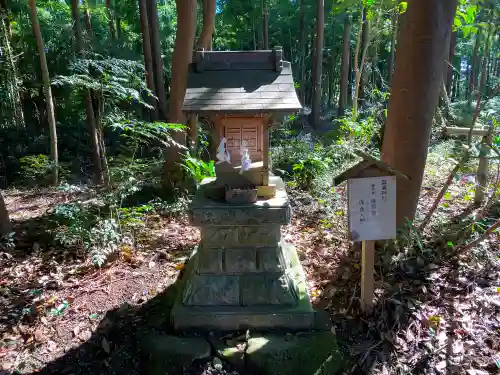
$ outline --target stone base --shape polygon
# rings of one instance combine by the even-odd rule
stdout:
[[[248,347],[245,354],[246,360],[246,368],[251,374],[274,375],[297,375],[301,374],[322,375],[331,375],[343,373],[342,368],[342,357],[338,350],[335,336],[330,332],[313,332],[297,335],[273,335],[253,336],[248,342]]]
[[[182,290],[172,311],[171,318],[175,330],[231,331],[248,329],[265,330],[306,330],[315,328],[316,317],[308,296],[305,277],[295,249],[292,245],[285,244],[283,250],[290,266],[285,272],[287,280],[292,283],[298,298],[294,305],[273,304],[269,302],[259,305],[231,304],[204,306],[198,306],[186,303],[185,297],[191,293],[191,289],[207,276],[197,274],[199,254],[195,251],[189,260],[182,286]],[[261,278],[251,283],[262,287],[269,284],[270,273],[258,273],[251,276],[253,278]],[[221,280],[236,277],[233,275],[220,275],[215,277]],[[267,298],[263,300],[273,301],[273,298]],[[232,284],[232,282],[222,284]]]
[[[197,337],[180,337],[157,333],[138,338],[140,348],[144,362],[147,363],[147,374],[154,375],[176,374],[183,373],[186,368],[190,367],[194,361],[204,359],[209,359],[211,355],[211,347],[208,341],[203,338]]]

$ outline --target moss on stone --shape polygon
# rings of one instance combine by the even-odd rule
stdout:
[[[335,338],[330,332],[324,331],[304,334],[290,335],[263,335],[258,337],[254,337],[249,340],[249,345],[246,353],[247,367],[256,373],[264,375],[334,375],[342,369],[342,357],[338,350]]]

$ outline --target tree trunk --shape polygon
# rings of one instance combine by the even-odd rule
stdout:
[[[71,2],[72,16],[74,24],[74,27],[73,27],[75,35],[75,49],[77,54],[80,54],[84,47],[83,46],[83,39],[79,13],[79,0],[72,0]]]
[[[329,67],[328,82],[328,97],[327,101],[328,103],[328,107],[330,107],[334,101],[335,84],[336,70],[335,68],[336,64],[337,51],[334,48],[334,55],[332,58],[331,63]]]
[[[410,177],[409,181],[399,179],[397,185],[397,226],[402,227],[407,219],[413,220],[416,210],[425,166],[432,122],[439,95],[446,50],[446,43],[456,8],[457,0],[444,0],[437,2],[430,0],[409,0],[406,15],[398,43],[398,53],[391,97],[389,101],[387,122],[382,149],[382,159],[392,167]]]
[[[308,61],[311,50],[310,42],[311,36],[308,34],[306,34],[305,45],[304,56],[303,69],[302,89],[303,93],[303,105],[306,105],[307,101],[307,97],[308,81],[309,83],[308,76]]]
[[[303,105],[305,104],[305,65],[306,45],[305,20],[305,0],[301,0],[300,5],[299,31],[300,33],[300,51],[299,62],[300,66],[299,71],[300,93],[300,98]]]
[[[256,50],[258,49],[257,44],[257,32],[255,24],[255,15],[252,15],[252,27],[253,45],[253,49]]]
[[[352,93],[353,86],[355,79],[354,68],[353,70],[354,62],[354,54],[350,53],[349,63],[348,76],[348,90],[347,101],[347,105],[352,105],[352,101],[353,91]]]
[[[9,218],[9,214],[3,197],[1,193],[0,194],[0,237],[10,234],[12,230],[11,224]]]
[[[468,102],[468,106],[472,105],[471,104],[473,95],[474,95],[474,91],[477,85],[477,80],[479,60],[478,54],[479,50],[480,39],[480,35],[481,34],[477,33],[475,39],[475,44],[471,62],[471,65],[469,79]]]
[[[139,0],[139,10],[141,27],[141,31],[143,39],[142,46],[143,48],[146,78],[146,83],[149,90],[155,95],[156,95],[155,77],[153,65],[153,61],[151,47],[150,31],[147,11],[146,0]],[[158,120],[158,111],[157,101],[155,98],[151,98],[150,103],[154,108],[154,110],[150,112],[151,119],[154,121]]]
[[[216,10],[216,0],[203,0],[203,25],[202,30],[199,37],[196,45],[198,49],[202,48],[206,50],[211,50],[211,43],[214,30]]]
[[[321,109],[322,87],[322,74],[323,54],[324,32],[324,0],[317,0],[317,32],[315,54],[315,61],[313,62],[315,66],[313,81],[312,113],[312,123],[313,127],[319,127]]]
[[[103,184],[103,173],[101,159],[101,153],[97,128],[95,120],[94,109],[92,103],[92,98],[90,90],[85,90],[84,97],[84,103],[87,119],[87,126],[91,140],[92,161],[94,166],[94,184]],[[79,0],[72,0],[72,15],[74,23],[75,39],[75,45],[77,54],[80,55],[83,51],[83,40],[79,10]]]
[[[116,35],[118,39],[121,37],[121,19],[117,14],[116,19]]]
[[[269,34],[268,15],[268,9],[266,0],[264,0],[263,17],[263,29],[264,47],[263,45],[264,50],[268,50],[269,48]]]
[[[357,117],[358,105],[358,101],[360,97],[360,93],[363,89],[361,82],[364,68],[364,63],[369,43],[368,39],[369,31],[369,22],[366,18],[366,9],[363,9],[362,14],[362,27],[360,24],[360,30],[358,34],[358,38],[355,52],[354,57],[355,83],[355,92],[353,102],[353,115]]]
[[[351,25],[350,18],[346,15],[344,20],[343,41],[343,47],[341,67],[340,88],[339,100],[338,109],[338,114],[340,117],[344,116],[347,102],[349,78],[350,44],[349,46],[350,39],[350,35]]]
[[[196,44],[197,49],[211,50],[212,44],[212,38],[214,30],[216,10],[216,0],[203,0],[203,26],[200,35]],[[197,130],[198,116],[192,113],[188,120],[189,134],[190,142],[195,149],[197,145]]]
[[[7,38],[10,40],[12,37],[12,32],[10,22],[8,9],[6,0],[0,0],[0,19],[3,17],[5,21],[6,33]]]
[[[175,46],[172,59],[172,73],[171,92],[169,106],[169,122],[173,123],[186,124],[186,119],[182,109],[187,83],[188,65],[191,61],[192,57],[192,47],[194,42],[195,34],[196,10],[197,4],[197,0],[176,0],[177,12],[177,26]],[[179,149],[175,147],[170,147],[168,154],[168,158],[166,162],[166,177],[170,177],[172,183],[175,185],[179,182],[180,176],[176,173],[177,164],[180,159]],[[183,145],[185,144],[185,133],[176,131],[173,135],[175,141]]]
[[[453,100],[460,100],[460,87],[461,89],[460,82],[460,74],[456,73],[458,74],[455,74],[455,88],[453,91]]]
[[[456,48],[457,34],[457,32],[453,32],[451,35],[451,38],[449,50],[449,54],[446,72],[447,72],[446,77],[446,90],[449,96],[452,88],[453,74],[453,68]]]
[[[106,0],[106,7],[108,19],[108,24],[110,35],[112,40],[114,40],[116,39],[116,35],[115,24],[113,20],[113,16],[111,8],[111,0]]]
[[[157,0],[147,0],[147,6],[148,20],[151,43],[151,49],[153,60],[153,65],[156,91],[155,93],[158,99],[160,112],[159,116],[160,120],[166,120],[168,116],[168,108],[165,89],[163,62],[161,54],[161,48],[158,17],[157,4]]]
[[[310,62],[311,60],[311,67],[310,76],[308,82],[310,85],[307,92],[306,101],[309,105],[312,105],[314,86],[315,69],[316,69],[315,63],[316,61],[316,40],[315,36],[316,36],[314,32],[312,32],[311,35],[311,44],[310,48],[311,56]]]
[[[366,8],[363,14],[364,19],[363,21],[362,36],[361,53],[362,53],[360,65],[360,70],[358,94],[358,107],[361,107],[365,97],[365,92],[364,90],[366,75],[362,73],[364,72],[365,61],[369,46],[369,30],[370,24],[366,17]]]
[[[25,128],[25,120],[20,91],[18,85],[17,66],[16,66],[11,45],[11,36],[7,25],[9,23],[6,5],[3,0],[0,4],[0,33],[4,35],[4,53],[7,70],[7,74],[10,74],[7,84],[11,95],[12,104],[14,112],[14,121],[18,128]],[[2,48],[0,44],[0,49]]]
[[[390,86],[392,80],[394,68],[395,58],[396,46],[396,42],[398,26],[398,16],[399,10],[397,9],[394,13],[391,18],[392,28],[392,32],[390,48],[390,53],[388,62],[387,81]]]
[[[44,43],[42,38],[38,21],[36,4],[36,0],[29,0],[30,14],[33,31],[36,39],[40,59],[40,63],[47,109],[47,114],[49,125],[51,149],[51,157],[53,164],[51,181],[53,185],[57,185],[59,180],[58,177],[58,156],[57,133],[54,107],[49,75],[46,58]]]
[[[92,35],[92,29],[91,20],[88,8],[88,4],[87,1],[84,1],[84,20],[87,32],[91,38]]]

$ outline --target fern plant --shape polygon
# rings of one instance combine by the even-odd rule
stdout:
[[[215,168],[213,160],[206,162],[202,160],[187,154],[184,159],[181,165],[187,175],[193,179],[197,186],[206,178],[211,177],[215,177]]]

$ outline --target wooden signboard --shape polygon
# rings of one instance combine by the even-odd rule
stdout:
[[[349,236],[352,241],[362,241],[361,305],[363,311],[370,313],[373,308],[374,282],[375,240],[391,239],[396,237],[396,176],[405,179],[409,178],[386,164],[361,151],[356,151],[357,155],[364,159],[360,162],[334,179],[334,184],[337,185],[347,180],[348,185],[348,206]]]
[[[357,178],[348,180],[348,194],[349,234],[352,241],[378,240],[396,238],[396,180],[395,176],[382,176],[380,177]]]

